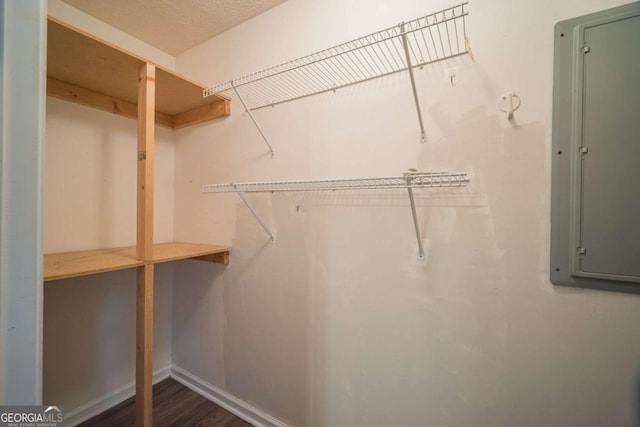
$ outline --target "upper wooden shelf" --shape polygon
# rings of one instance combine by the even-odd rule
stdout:
[[[49,254],[44,254],[44,281],[54,280],[81,276],[142,266],[146,262],[136,259],[136,247],[124,247],[119,248],[91,250]],[[184,259],[193,259],[219,263],[228,265],[230,248],[222,246],[176,242],[168,243],[154,244],[152,264]]]
[[[47,91],[48,95],[134,118],[137,117],[138,76],[140,67],[149,61],[49,16],[48,21],[47,61]],[[156,65],[156,123],[170,128],[179,128],[230,114],[230,100],[219,97],[203,98],[204,86],[163,67]]]

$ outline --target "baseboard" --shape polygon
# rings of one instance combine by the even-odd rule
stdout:
[[[113,407],[127,399],[135,395],[135,380],[99,398],[92,400],[86,404],[65,413],[65,425],[71,427],[75,426]],[[171,374],[171,366],[167,366],[154,372],[153,379],[154,384],[164,379],[168,378]]]
[[[242,419],[256,427],[289,427],[288,425],[280,421],[260,410],[224,391],[194,375],[186,370],[175,365],[171,366],[171,377],[192,390],[222,407]]]

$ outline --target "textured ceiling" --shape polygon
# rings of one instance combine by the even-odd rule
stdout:
[[[287,0],[61,0],[66,3],[171,55],[175,56],[193,47],[282,3]]]

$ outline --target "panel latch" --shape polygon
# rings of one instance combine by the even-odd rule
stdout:
[[[589,150],[588,149],[587,147],[579,147],[579,149],[578,150],[582,158],[586,157],[586,154],[587,156]]]

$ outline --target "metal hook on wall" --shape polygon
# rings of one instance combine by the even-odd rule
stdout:
[[[507,117],[510,122],[514,119],[514,112],[519,108],[521,104],[521,100],[516,92],[509,92],[504,94],[499,101],[498,106],[501,111],[507,113]]]

